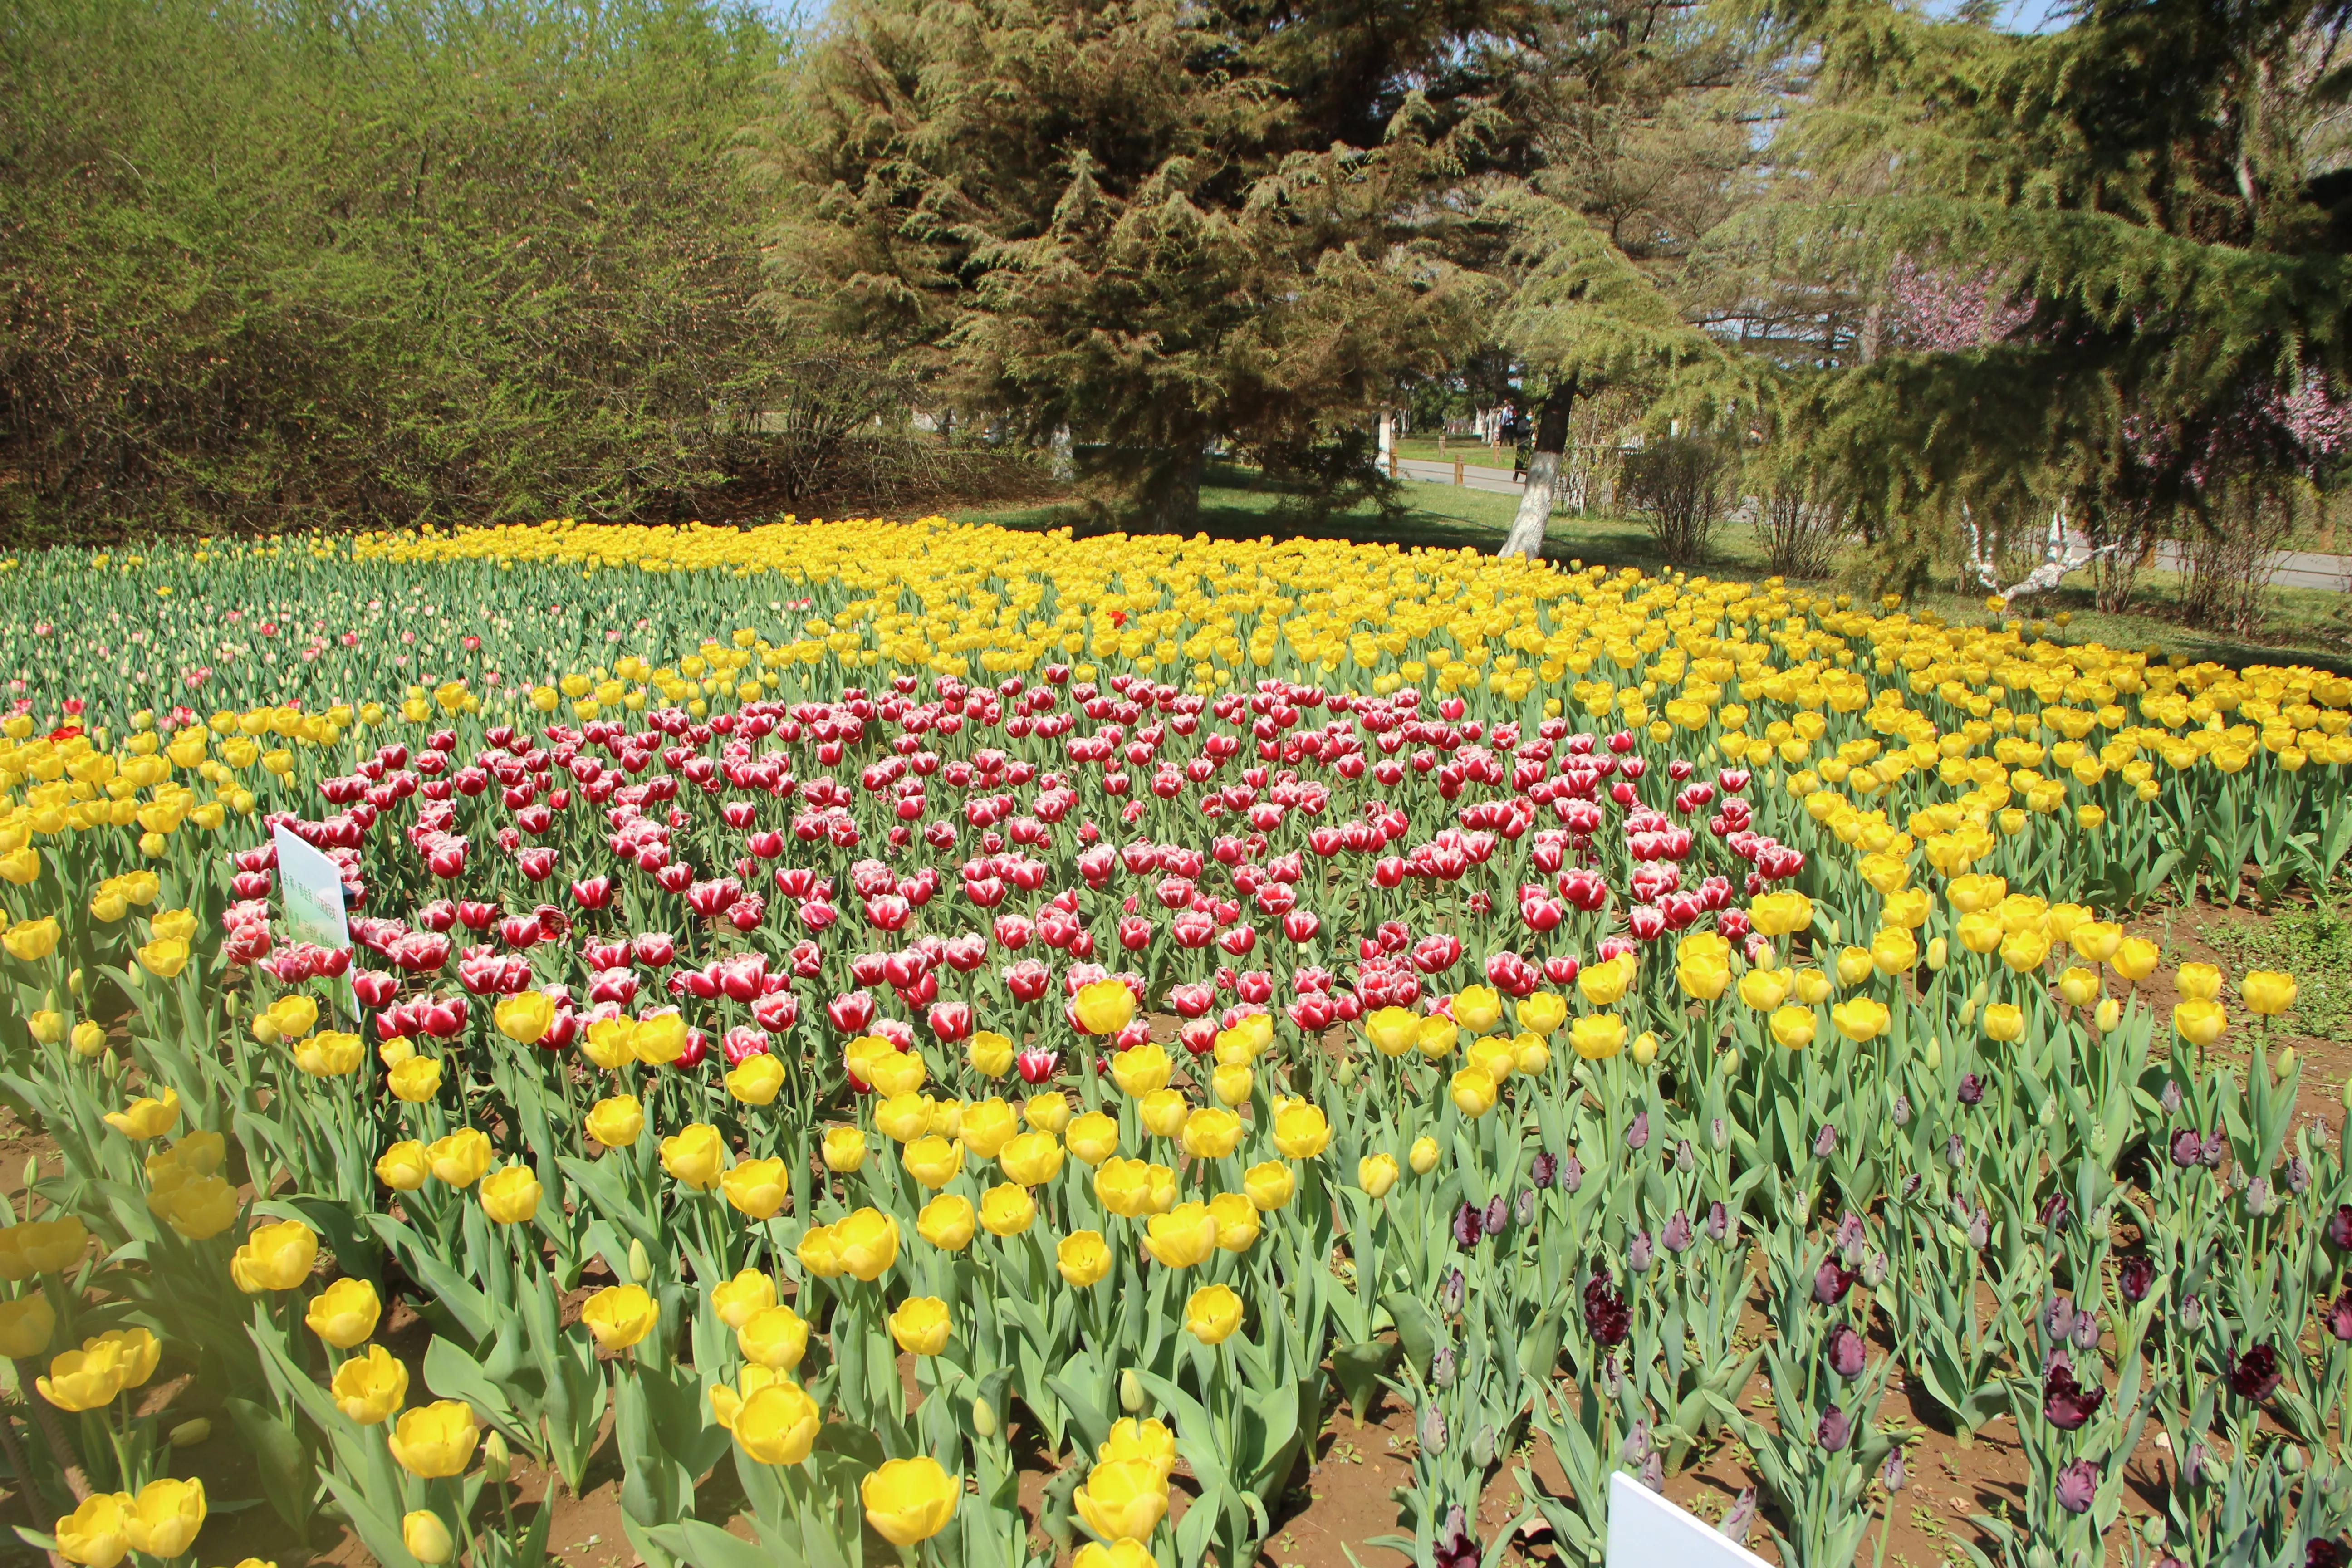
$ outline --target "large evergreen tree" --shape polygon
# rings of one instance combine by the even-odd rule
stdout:
[[[1346,6],[1311,0],[848,0],[816,52],[775,159],[784,216],[772,253],[784,307],[892,344],[945,399],[1042,440],[1065,427],[1152,524],[1181,527],[1195,511],[1203,451],[1220,438],[1260,454],[1294,455],[1331,428],[1393,401],[1404,381],[1440,370],[1472,342],[1485,279],[1448,260],[1448,240],[1465,215],[1449,196],[1475,163],[1507,155],[1490,59],[1466,43],[1488,17],[1476,4],[1391,0]]]
[[[1941,23],[1886,0],[1798,0],[1777,18],[1818,63],[1811,107],[1784,139],[1781,155],[1803,167],[1811,199],[1755,214],[1740,237],[1767,277],[1842,277],[1847,295],[1868,301],[1788,384],[1784,416],[1816,468],[1836,477],[1885,547],[1894,576],[1916,580],[1954,547],[1959,517],[2040,521],[2058,501],[2112,542],[2180,507],[2205,512],[2215,494],[2315,461],[2340,440],[2352,168],[2326,112],[2343,98],[2342,0],[2083,0],[2051,35],[2009,36],[1972,13]],[[1888,331],[1904,315],[1931,318],[1925,330]]]

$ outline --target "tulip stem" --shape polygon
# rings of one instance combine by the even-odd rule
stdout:
[[[37,1520],[39,1513],[48,1511],[51,1500],[30,1465],[29,1458],[16,1431],[14,1422],[4,1414],[0,1414],[0,1449],[19,1479],[24,1500]],[[53,1549],[49,1554],[52,1568],[63,1561]]]
[[[68,1491],[77,1506],[92,1495],[90,1488],[77,1461],[74,1449],[56,1418],[55,1412],[34,1392],[38,1368],[28,1359],[16,1363],[19,1387],[26,1392],[26,1403],[35,1426],[40,1430],[62,1472]]]

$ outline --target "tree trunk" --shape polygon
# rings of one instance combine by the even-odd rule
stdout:
[[[1205,463],[1202,448],[1197,445],[1166,454],[1156,466],[1140,500],[1139,531],[1155,532],[1189,532],[1198,526],[1201,489]]]
[[[1066,424],[1055,428],[1051,438],[1050,450],[1050,476],[1057,482],[1067,483],[1074,479],[1076,472],[1074,443],[1070,429]]]
[[[1561,457],[1565,449],[1573,402],[1580,390],[1577,378],[1571,377],[1555,387],[1541,405],[1524,489],[1513,526],[1499,553],[1541,558],[1559,480]]]

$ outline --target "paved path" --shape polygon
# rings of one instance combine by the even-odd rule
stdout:
[[[1495,493],[1517,494],[1524,488],[1510,468],[1405,458],[1396,459],[1397,477],[1421,482],[1461,485],[1468,489]],[[2352,556],[2288,550],[2274,555],[2269,582],[2274,586],[2352,591]],[[2158,545],[2152,564],[2159,569],[2185,574],[2189,566],[2183,547],[2168,542]],[[2072,542],[2079,545],[2085,542],[2077,534]]]

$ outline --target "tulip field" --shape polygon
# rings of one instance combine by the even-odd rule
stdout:
[[[2134,911],[2326,888],[2352,849],[2352,679],[2305,668],[2221,668],[1814,590],[1343,544],[1035,535],[929,521],[677,530],[572,525],[26,554],[0,563],[0,1099],[53,1152],[0,1226],[6,1479],[31,1548],[83,1566],[235,1561],[254,1522],[392,1567],[535,1568],[565,1502],[615,1474],[628,1554],[695,1568],[1145,1568],[1265,1562],[1319,1444],[1385,1412],[1409,1471],[1388,1525],[1349,1546],[1362,1563],[1601,1563],[1609,1478],[1737,1467],[1726,1531],[1798,1568],[1877,1563],[1922,1467],[2000,1425],[2024,1457],[2019,1493],[1952,1538],[1955,1562],[2341,1565],[2352,1542],[2352,1186],[2335,1098],[2278,1036],[2297,977],[2166,962]],[[194,1409],[251,1458],[247,1498],[210,1495],[182,1445]],[[296,850],[340,882],[346,944],[291,896]],[[1493,1479],[1533,1451],[1513,1518],[1479,1514]]]

